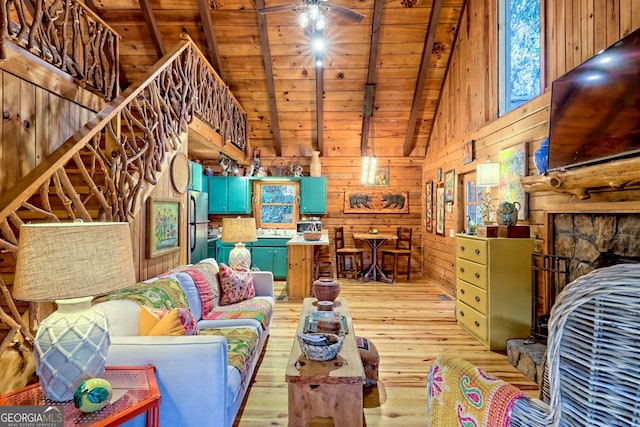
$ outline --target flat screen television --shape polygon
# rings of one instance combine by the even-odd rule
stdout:
[[[552,84],[549,139],[548,170],[559,170],[621,158],[640,155],[640,28],[577,67],[555,80]]]

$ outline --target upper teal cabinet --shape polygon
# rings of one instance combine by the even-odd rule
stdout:
[[[194,191],[203,191],[203,168],[201,164],[189,160],[189,169],[190,174],[189,183],[188,189]]]
[[[209,208],[209,214],[248,214],[252,212],[251,198],[252,194],[252,186],[250,180],[246,177],[230,177],[217,176],[208,178]]]
[[[322,176],[323,177],[304,177],[300,178],[300,214],[327,214],[327,184],[326,177]]]

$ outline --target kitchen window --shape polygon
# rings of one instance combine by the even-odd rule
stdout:
[[[296,181],[270,181],[263,180],[255,182],[254,194],[257,196],[256,204],[257,220],[257,226],[261,228],[282,229],[295,229],[296,223],[299,217],[299,183]]]

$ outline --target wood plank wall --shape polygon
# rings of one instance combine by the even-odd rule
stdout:
[[[527,144],[529,156],[528,167],[530,176],[537,173],[531,156],[548,133],[550,82],[640,26],[640,3],[634,0],[567,0],[547,1],[544,33],[546,92],[518,109],[497,119],[497,65],[496,2],[470,0],[463,17],[450,71],[446,81],[436,122],[424,162],[423,181],[435,180],[438,167],[444,170],[455,169],[459,182],[463,179],[462,174],[474,172],[478,163],[488,160],[497,161],[500,150],[523,142]],[[454,212],[446,214],[446,231],[444,237],[425,232],[423,239],[425,275],[440,279],[452,295],[455,290],[455,240],[449,237],[449,230],[462,231],[463,225],[462,203],[457,199]],[[588,204],[618,200],[640,200],[637,190],[599,192],[587,201],[580,201],[571,196],[552,193],[535,193],[529,196],[529,219],[523,223],[531,225],[539,250],[548,251],[546,237],[545,210],[552,206],[574,204],[576,210],[588,210]],[[476,161],[466,165],[462,164],[463,143],[472,139],[476,141]]]
[[[0,125],[0,194],[9,189],[23,176],[29,172],[78,129],[95,116],[95,112],[43,88],[35,85],[4,70],[0,70],[0,97],[3,115]]]

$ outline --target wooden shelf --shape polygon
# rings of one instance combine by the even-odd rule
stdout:
[[[590,198],[589,190],[607,188],[615,190],[621,190],[628,187],[640,185],[640,156],[608,163],[588,166],[564,171],[553,171],[543,175],[520,177],[525,192],[529,193],[547,191],[572,194],[581,199],[586,199]]]

